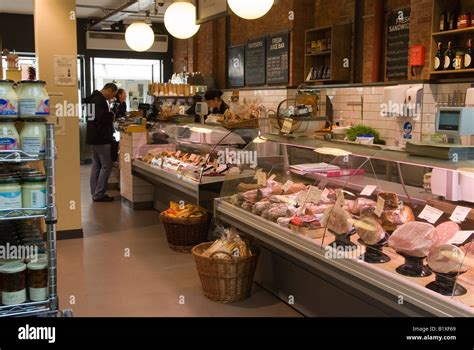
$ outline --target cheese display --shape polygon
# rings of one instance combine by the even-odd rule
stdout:
[[[356,232],[362,241],[367,245],[376,245],[384,239],[386,234],[383,228],[379,222],[373,217],[366,217],[355,223],[356,228]]]
[[[424,258],[428,255],[433,247],[437,243],[436,229],[433,225],[421,222],[410,222],[401,226],[390,236],[388,244],[399,253],[414,257]]]
[[[427,260],[429,266],[434,272],[447,274],[454,273],[458,273],[462,269],[465,259],[465,255],[463,251],[459,248],[453,245],[445,244],[436,247],[432,250],[428,256]]]

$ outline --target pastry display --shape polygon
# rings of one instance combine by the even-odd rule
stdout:
[[[432,248],[437,243],[436,229],[433,225],[421,222],[410,222],[401,226],[393,233],[389,239],[389,246],[396,250],[398,253],[402,253],[412,257],[424,258],[429,254]]]

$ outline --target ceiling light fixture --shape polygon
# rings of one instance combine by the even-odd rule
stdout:
[[[231,9],[236,15],[240,17],[248,20],[252,20],[257,19],[262,17],[269,12],[272,7],[274,3],[274,0],[228,0],[228,4]]]
[[[200,25],[196,25],[196,7],[191,3],[182,1],[178,1],[171,4],[167,9],[165,13],[164,19],[164,23],[166,28],[171,35],[179,39],[187,39],[193,36],[199,31]]]
[[[149,12],[147,12],[147,16],[145,21],[137,21],[131,24],[127,29],[125,35],[126,42],[129,47],[133,50],[138,52],[142,52],[146,51],[151,48],[153,44],[155,39],[155,35],[153,30],[151,27],[151,21],[149,17]]]

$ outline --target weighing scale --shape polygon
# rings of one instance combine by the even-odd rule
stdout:
[[[466,107],[441,107],[438,112],[436,118],[436,123],[435,125],[437,133],[445,134],[448,138],[448,143],[460,145],[462,141],[461,137],[466,136],[474,136],[474,109]]]

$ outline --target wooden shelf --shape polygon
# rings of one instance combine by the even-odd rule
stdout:
[[[319,79],[317,80],[306,80],[305,83],[321,82],[328,82],[333,80],[331,79]]]
[[[435,75],[442,75],[455,74],[470,73],[474,73],[474,69],[462,69],[460,70],[451,70],[435,71],[431,71],[430,74]]]
[[[327,51],[316,53],[308,54],[307,52],[306,56],[308,57],[315,56],[321,56],[330,55],[332,51],[330,50],[328,51]]]
[[[440,32],[436,32],[432,33],[432,36],[441,36],[458,35],[465,34],[474,33],[474,27],[470,27],[466,28],[447,31]]]

